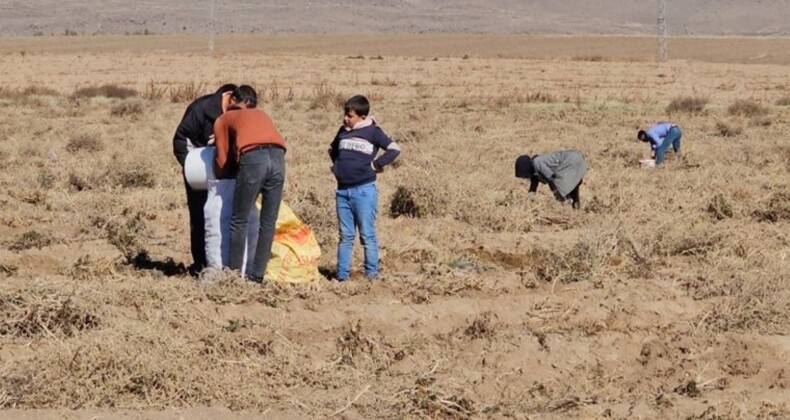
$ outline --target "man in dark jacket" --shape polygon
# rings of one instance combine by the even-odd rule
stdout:
[[[207,191],[198,191],[191,188],[184,175],[184,166],[187,155],[192,148],[204,147],[213,141],[213,126],[215,121],[227,108],[231,101],[231,94],[237,87],[232,84],[225,84],[214,93],[197,98],[188,107],[177,129],[173,139],[173,151],[176,158],[181,167],[185,185],[189,212],[191,251],[193,263],[189,270],[194,274],[201,271],[206,265],[205,242],[205,223],[203,209],[207,199]]]

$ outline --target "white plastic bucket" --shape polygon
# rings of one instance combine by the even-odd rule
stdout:
[[[216,147],[203,147],[194,149],[189,152],[185,161],[184,171],[187,182],[193,190],[208,190],[209,181],[215,179],[213,167],[216,154]]]
[[[653,159],[643,159],[639,161],[642,168],[648,168],[655,167],[656,165],[655,160]]]

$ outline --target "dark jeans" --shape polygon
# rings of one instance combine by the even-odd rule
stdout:
[[[555,191],[555,196],[558,201],[564,202],[567,200],[571,200],[572,208],[575,209],[580,209],[580,198],[579,193],[580,187],[583,182],[583,178],[576,186],[567,196],[563,197],[559,192]]]
[[[235,184],[232,213],[230,223],[230,269],[241,270],[244,258],[249,213],[259,193],[262,194],[262,206],[260,214],[260,226],[258,240],[251,271],[248,275],[259,278],[263,277],[270,257],[285,177],[285,151],[279,147],[253,149],[241,155]]]
[[[568,196],[568,198],[572,200],[572,206],[575,210],[580,208],[580,200],[579,193],[580,187],[583,182],[583,180],[581,180],[577,186],[572,190]]]
[[[197,271],[201,270],[207,266],[205,250],[205,230],[204,207],[207,200],[208,192],[196,190],[192,189],[184,177],[189,214],[190,232],[191,253],[193,260],[193,268]]]

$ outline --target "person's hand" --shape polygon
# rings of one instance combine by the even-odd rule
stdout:
[[[213,145],[215,142],[215,135],[213,134],[212,133],[209,137],[207,144],[209,146]]]
[[[379,173],[383,172],[384,168],[380,166],[374,161],[375,162],[371,162],[371,168],[372,168],[374,172]]]

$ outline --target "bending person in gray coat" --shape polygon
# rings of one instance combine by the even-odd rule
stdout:
[[[580,207],[579,191],[583,178],[587,171],[588,167],[581,152],[574,150],[565,150],[532,157],[524,155],[518,157],[515,164],[515,174],[517,178],[531,179],[528,195],[535,195],[539,183],[547,183],[559,201],[570,201],[574,210]]]

